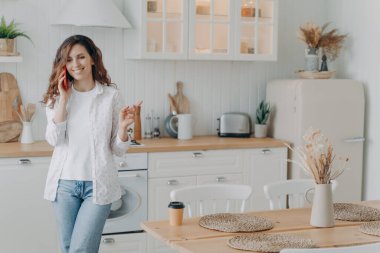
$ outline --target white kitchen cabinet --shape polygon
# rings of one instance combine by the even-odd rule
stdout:
[[[146,253],[146,237],[147,237],[146,233],[131,233],[129,234],[103,235],[101,241],[99,253],[119,253],[123,252],[134,253]]]
[[[59,252],[56,224],[51,203],[43,198],[43,194],[47,172],[50,162],[50,157],[31,157],[27,158],[0,158],[0,197],[2,204],[2,208],[0,208],[0,224],[1,252],[15,252],[44,253]]]
[[[125,47],[124,49],[125,57],[129,59],[187,59],[188,25],[188,0],[126,0],[124,3],[126,16],[128,17],[133,27],[125,30]]]
[[[246,157],[247,161],[245,168],[244,175],[244,183],[253,186],[253,192],[247,204],[247,209],[256,211],[263,210],[269,210],[269,203],[264,194],[263,187],[266,183],[274,182],[287,179],[287,150],[286,146],[281,148],[273,148],[251,149],[247,149]]]
[[[125,30],[125,58],[130,59],[189,59],[212,60],[277,60],[278,5],[278,0],[145,0],[139,1],[125,0],[125,13],[132,24],[133,28]]]

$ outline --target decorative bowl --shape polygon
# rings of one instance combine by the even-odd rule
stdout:
[[[296,72],[300,78],[305,79],[330,79],[334,75],[336,71],[320,71],[322,72],[314,71],[308,71],[300,70]]]

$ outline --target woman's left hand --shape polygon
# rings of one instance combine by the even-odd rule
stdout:
[[[121,109],[119,115],[119,136],[123,141],[127,141],[128,139],[127,129],[134,121],[135,111],[135,109],[137,106],[141,106],[142,102],[143,101],[138,101],[132,106],[126,106]]]

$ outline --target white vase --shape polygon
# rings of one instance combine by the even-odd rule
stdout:
[[[254,136],[257,138],[265,138],[267,135],[267,125],[265,124],[255,124],[254,131]]]
[[[24,144],[29,144],[34,142],[32,134],[32,126],[31,122],[22,122],[23,127],[22,130],[20,142]]]
[[[332,184],[315,184],[315,191],[313,201],[310,221],[310,225],[317,227],[334,227],[334,211],[333,207],[332,188]]]
[[[309,48],[305,49],[305,63],[304,70],[307,71],[318,71],[319,69],[319,62],[318,49],[314,48]]]

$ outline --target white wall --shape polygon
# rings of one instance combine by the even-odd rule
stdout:
[[[339,28],[341,32],[350,34],[337,64],[339,67],[338,77],[349,78],[359,80],[365,85],[366,95],[366,128],[365,135],[366,139],[364,165],[364,199],[379,199],[380,195],[379,179],[380,179],[379,161],[380,139],[380,118],[377,113],[380,106],[380,88],[379,84],[380,76],[380,68],[379,51],[375,49],[380,45],[380,35],[379,31],[380,17],[377,12],[380,10],[380,1],[376,0],[365,0],[360,2],[352,0],[336,0],[332,1],[328,1],[328,20],[333,21],[333,26]]]
[[[63,0],[0,0],[0,15],[4,15],[8,19],[14,19],[22,24],[21,29],[27,32],[34,41],[34,46],[28,41],[22,38],[18,40],[18,47],[24,58],[23,63],[0,63],[0,71],[7,71],[13,73],[17,78],[24,102],[35,102],[40,101],[47,86],[52,62],[57,48],[64,39],[70,35],[80,33],[91,37],[103,52],[105,64],[114,82],[118,84],[123,92],[128,104],[138,99],[144,99],[143,116],[153,109],[161,118],[161,126],[170,109],[167,100],[167,92],[174,93],[176,80],[181,80],[185,83],[184,93],[189,97],[191,104],[191,110],[196,120],[194,132],[198,135],[216,134],[217,123],[216,118],[224,112],[231,111],[240,111],[249,113],[253,117],[258,101],[265,97],[265,85],[268,80],[276,78],[288,78],[295,77],[294,71],[303,67],[303,51],[304,45],[296,39],[296,32],[299,25],[309,20],[320,23],[325,20],[325,14],[324,1],[302,0],[281,0],[279,11],[279,53],[277,62],[243,62],[221,61],[171,61],[123,60],[123,40],[122,31],[118,29],[99,28],[58,27],[49,25],[49,21],[53,18],[66,1]],[[43,108],[40,107],[36,118],[33,124],[33,132],[36,139],[43,139],[46,124]],[[116,0],[117,4],[121,5],[123,0]]]

